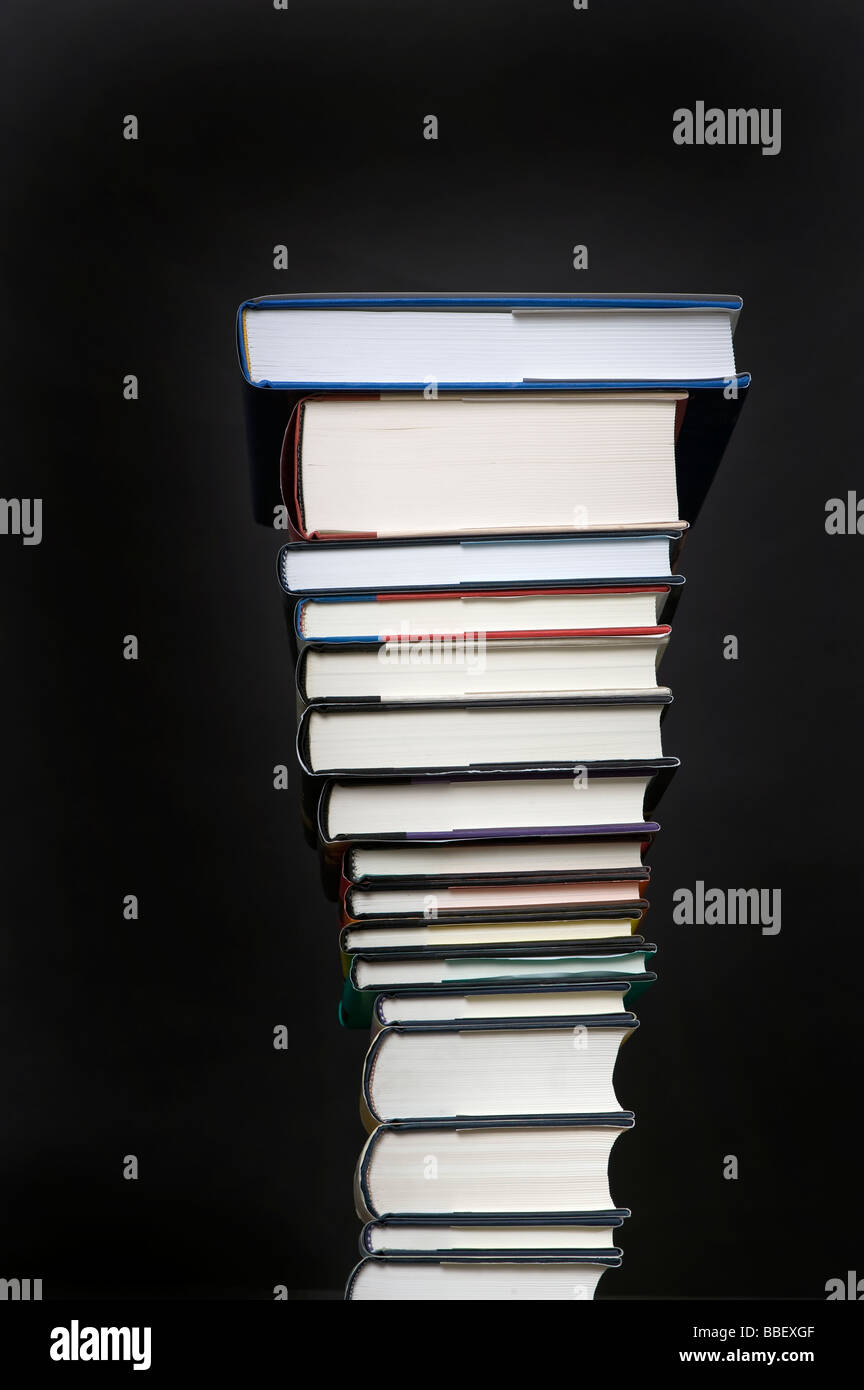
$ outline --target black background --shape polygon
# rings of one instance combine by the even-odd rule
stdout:
[[[704,291],[744,295],[736,358],[755,383],[720,474],[684,551],[687,586],[662,674],[676,694],[664,745],[684,763],[662,806],[647,927],[661,972],[617,1072],[618,1093],[639,1121],[614,1152],[613,1197],[632,1208],[622,1269],[603,1283],[603,1297],[824,1297],[825,1281],[860,1265],[859,1166],[855,1138],[861,657],[856,614],[864,539],[825,535],[825,501],[861,484],[858,426],[860,19],[856,4],[595,0],[581,13],[564,0],[332,3],[328,0],[201,0],[5,4],[0,47],[6,222],[2,493],[45,499],[42,546],[2,536],[3,909],[0,918],[1,1275],[43,1278],[46,1298],[64,1294],[269,1299],[276,1283],[302,1298],[338,1297],[357,1251],[350,1178],[362,1137],[356,1102],[364,1036],[339,1029],[335,907],[323,900],[293,794],[272,789],[273,764],[293,764],[292,674],[274,568],[280,535],[252,525],[234,337],[236,303],[252,295],[293,290]],[[673,145],[672,110],[705,104],[783,108],[782,153]],[[671,893],[700,878],[709,886],[782,888],[783,931],[671,924]],[[588,244],[590,270],[571,269],[573,244]],[[123,921],[122,897],[139,894],[140,920]],[[140,400],[122,400],[125,374],[139,375]],[[122,660],[123,636],[139,636],[140,660]],[[121,138],[124,114],[140,118],[138,142]],[[290,1027],[288,1054],[272,1048],[277,1023]],[[289,245],[289,271],[273,270],[275,244]],[[123,1181],[125,1154],[139,1156],[139,1181]],[[723,660],[724,635],[738,635],[740,660]],[[739,1156],[739,1180],[723,1180],[724,1155]],[[440,118],[438,142],[421,138],[428,113]]]

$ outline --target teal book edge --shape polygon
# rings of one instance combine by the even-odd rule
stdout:
[[[339,1005],[339,1020],[342,1027],[352,1029],[370,1029],[372,1022],[372,1014],[374,1003],[379,991],[357,991],[349,978],[345,978],[343,995]]]

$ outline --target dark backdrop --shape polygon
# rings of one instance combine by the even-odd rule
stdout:
[[[305,290],[723,291],[745,297],[736,355],[755,383],[725,463],[684,552],[687,586],[663,674],[677,695],[664,738],[684,765],[663,805],[648,924],[661,975],[618,1069],[619,1095],[639,1120],[614,1153],[614,1199],[631,1207],[623,1269],[605,1282],[604,1295],[818,1297],[860,1259],[859,1171],[852,1124],[857,988],[861,648],[854,625],[864,538],[826,536],[824,501],[861,483],[856,379],[861,226],[854,211],[859,165],[860,21],[855,4],[592,0],[584,13],[559,0],[334,3],[330,0],[189,0],[185,5],[8,0],[0,45],[6,208],[3,495],[44,497],[44,542],[36,548],[2,536],[4,853],[0,956],[2,1275],[43,1278],[46,1297],[62,1293],[267,1298],[279,1282],[299,1297],[338,1297],[357,1248],[350,1175],[362,1139],[356,1103],[364,1036],[339,1030],[335,908],[320,895],[315,857],[302,841],[296,797],[272,789],[273,764],[293,762],[292,672],[273,566],[280,536],[252,524],[233,333],[236,303],[253,294]],[[783,152],[675,147],[671,112],[701,99],[709,105],[783,107]],[[671,893],[695,883],[783,889],[783,931],[671,924]],[[571,269],[573,243],[588,244],[590,270]],[[123,635],[139,636],[140,660],[122,660]],[[125,374],[139,375],[140,400],[122,400]],[[290,1027],[289,1053],[271,1047],[276,1024]],[[273,270],[274,244],[289,245],[289,271]],[[124,921],[122,898],[139,895],[140,920]],[[121,138],[124,115],[140,118],[138,142]],[[739,636],[739,661],[722,659],[724,635]],[[425,114],[440,120],[437,143],[421,138]],[[739,1156],[739,1180],[723,1180],[724,1155]],[[121,1176],[127,1154],[139,1158],[138,1181]]]

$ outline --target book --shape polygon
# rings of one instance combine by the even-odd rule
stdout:
[[[466,920],[379,919],[366,923],[350,924],[342,928],[340,935],[340,949],[347,955],[358,953],[368,956],[376,952],[407,956],[428,949],[461,949],[474,953],[488,946],[508,947],[517,954],[521,947],[558,943],[565,955],[568,948],[584,942],[620,941],[637,931],[646,906],[643,902],[626,908],[600,908],[551,917],[536,914],[516,913],[510,918]]]
[[[635,1015],[628,1012],[616,1016],[580,1015],[568,1020],[522,1019],[509,1021],[468,1019],[448,1024],[416,1023],[385,1026],[372,1040],[364,1062],[360,1111],[369,1130],[382,1123],[452,1119],[554,1117],[561,1120],[587,1113],[603,1113],[621,1109],[613,1084],[613,1072],[620,1046],[639,1024]]]
[[[303,770],[316,775],[422,772],[428,770],[451,772],[496,768],[572,768],[583,764],[644,761],[663,757],[660,729],[661,714],[673,697],[660,689],[646,694],[575,696],[555,701],[501,699],[495,703],[446,701],[307,707],[298,724],[297,751]]]
[[[647,879],[651,872],[642,862],[651,840],[637,835],[606,840],[594,838],[554,841],[525,839],[512,843],[373,844],[356,846],[346,851],[343,858],[343,885],[391,886],[422,878],[428,885],[491,882],[595,879],[622,877]]]
[[[450,1024],[462,1021],[493,1020],[500,1022],[531,1019],[572,1019],[587,1016],[622,1014],[626,1011],[624,1001],[630,990],[631,980],[612,977],[602,981],[568,981],[556,984],[542,980],[533,987],[523,984],[483,985],[471,988],[464,986],[459,990],[441,988],[425,992],[396,991],[377,995],[372,1009],[371,1024],[373,1035],[382,1028],[402,1024]]]
[[[439,1120],[421,1124],[410,1122],[381,1124],[372,1132],[361,1153],[355,1175],[355,1205],[362,1222],[399,1215],[470,1216],[476,1214],[536,1216],[610,1210],[614,1206],[609,1185],[609,1162],[615,1141],[635,1124],[632,1111],[579,1116],[562,1123],[557,1120]]]
[[[667,383],[678,379],[724,384],[736,375],[732,338],[742,303],[736,296],[580,295],[381,295],[284,295],[244,301],[238,309],[238,343],[241,366],[247,381],[260,387],[393,386],[406,388],[507,387],[579,381]]]
[[[423,777],[381,780],[327,781],[322,789],[318,811],[320,835],[325,846],[374,841],[464,841],[476,838],[571,837],[581,832],[606,838],[615,833],[643,835],[659,830],[657,822],[646,819],[677,767],[677,759],[668,759],[612,769],[594,768],[584,777],[546,774],[541,771],[519,775],[476,774],[453,778]]]
[[[481,1255],[456,1259],[449,1254],[446,1260],[367,1257],[356,1266],[349,1278],[345,1295],[346,1301],[568,1301],[593,1299],[600,1279],[607,1269],[621,1266],[620,1256],[590,1250],[570,1254],[565,1258],[545,1253],[540,1257],[510,1255],[506,1261]]]
[[[343,923],[370,921],[377,918],[442,921],[453,918],[476,920],[501,914],[509,916],[523,912],[554,914],[558,911],[644,906],[643,895],[647,882],[644,870],[635,870],[633,878],[552,882],[536,882],[470,885],[432,885],[423,881],[394,888],[365,889],[346,884],[343,900]]]
[[[676,531],[637,534],[631,531],[602,535],[528,537],[494,540],[454,540],[351,543],[334,541],[315,545],[296,541],[283,546],[278,556],[278,576],[285,592],[292,595],[412,590],[475,589],[580,585],[617,588],[630,583],[671,587],[684,583],[683,577],[672,572],[684,532]]]
[[[580,941],[571,952],[563,952],[559,946],[534,944],[515,953],[505,947],[487,947],[480,956],[469,949],[431,947],[415,953],[382,950],[370,954],[358,953],[352,958],[348,979],[351,986],[359,992],[375,994],[391,991],[422,993],[431,986],[464,987],[537,984],[602,982],[611,979],[626,979],[629,986],[647,979],[646,961],[658,948],[640,936],[632,935],[615,940]]]
[[[356,539],[610,530],[680,529],[675,470],[675,438],[688,403],[686,393],[582,393],[538,396],[518,393],[427,398],[384,395],[379,397],[321,396],[300,400],[286,432],[281,463],[281,487],[290,526],[297,539]]]
[[[294,608],[293,631],[298,647],[308,644],[327,647],[349,643],[374,647],[425,637],[467,637],[483,633],[487,644],[498,641],[587,637],[637,636],[662,637],[672,632],[668,622],[660,623],[660,616],[666,614],[673,588],[664,585],[590,588],[473,591],[447,590],[437,593],[358,593],[301,599]]]
[[[322,650],[307,648],[301,653],[296,670],[298,696],[302,702],[351,703],[373,699],[385,703],[536,698],[558,698],[585,693],[672,693],[658,684],[657,669],[668,641],[668,631],[660,629],[642,636],[599,639],[574,638],[569,641],[487,642],[483,632],[464,638],[423,638],[415,642],[398,639],[374,649],[340,646]]]
[[[359,1243],[361,1255],[408,1255],[491,1254],[538,1254],[544,1251],[572,1254],[590,1251],[620,1257],[621,1251],[615,1243],[620,1229],[630,1213],[626,1208],[599,1213],[576,1213],[562,1221],[548,1216],[542,1224],[514,1217],[505,1222],[478,1216],[469,1221],[450,1218],[393,1217],[387,1220],[369,1222],[362,1228]]]

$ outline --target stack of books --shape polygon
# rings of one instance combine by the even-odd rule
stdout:
[[[732,336],[741,301],[726,296],[288,297],[241,305],[239,326],[259,515],[265,516],[278,447],[281,499],[274,512],[293,534],[279,555],[279,579],[291,603],[299,704],[297,738],[307,829],[321,849],[325,889],[339,904],[344,985],[341,1022],[372,1030],[361,1085],[361,1113],[369,1134],[354,1180],[363,1258],[350,1277],[346,1297],[356,1300],[591,1299],[603,1272],[620,1264],[619,1229],[630,1211],[613,1203],[608,1169],[614,1141],[635,1123],[612,1086],[617,1051],[639,1025],[633,1006],[655,977],[644,927],[657,802],[678,761],[665,752],[660,728],[673,696],[657,676],[683,580],[676,567],[684,536],[701,506],[750,384],[735,368]]]

